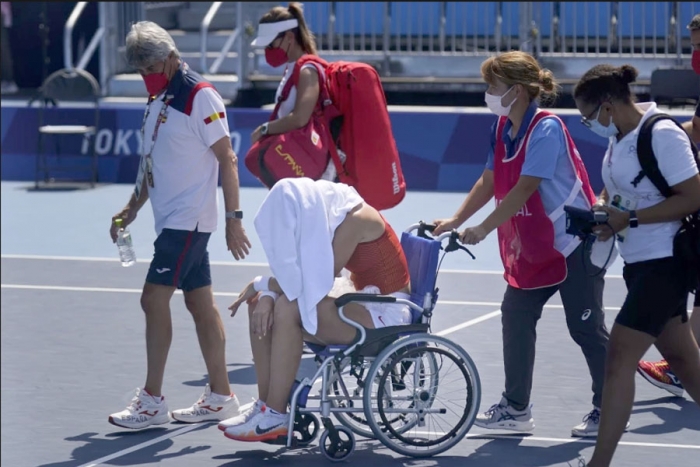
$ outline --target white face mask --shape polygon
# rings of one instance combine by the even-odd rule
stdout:
[[[609,125],[607,126],[602,125],[598,120],[602,107],[600,107],[596,115],[595,119],[589,121],[589,126],[590,130],[600,136],[605,138],[609,138],[618,135],[619,131],[611,119]]]
[[[502,106],[501,100],[515,87],[513,86],[501,96],[492,95],[487,92],[486,91],[484,99],[490,111],[499,117],[508,116],[513,105],[515,101],[515,99],[507,106]]]

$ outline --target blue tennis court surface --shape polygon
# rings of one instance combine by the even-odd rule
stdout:
[[[128,200],[130,186],[101,186],[93,190],[50,192],[27,192],[27,183],[1,183],[2,193],[2,324],[2,464],[14,467],[156,466],[190,466],[329,465],[315,444],[297,451],[258,443],[241,443],[226,439],[214,424],[183,425],[174,423],[140,431],[123,431],[107,423],[107,415],[124,408],[127,392],[143,384],[145,373],[144,321],[138,300],[155,238],[150,206],[146,206],[131,229],[139,262],[132,268],[122,268],[108,234],[110,218]],[[358,440],[358,447],[345,465],[428,466],[565,466],[580,454],[590,459],[594,441],[570,438],[570,431],[591,408],[590,381],[582,354],[568,335],[560,300],[556,295],[548,305],[538,328],[538,349],[532,402],[536,428],[529,437],[473,428],[465,439],[449,452],[424,461],[401,457],[375,441]],[[504,287],[494,234],[473,249],[476,261],[459,251],[446,257],[439,279],[440,300],[433,319],[433,332],[444,335],[464,347],[478,367],[482,385],[482,411],[500,399],[503,383],[499,306]],[[637,377],[637,390],[629,432],[623,436],[613,466],[661,466],[694,465],[700,451],[700,409],[689,399],[671,397]],[[266,192],[261,189],[243,189],[241,196],[247,230],[254,246],[250,257],[237,264],[226,249],[222,230],[213,235],[209,246],[217,305],[225,319],[230,382],[242,404],[257,395],[245,313],[229,319],[226,309],[249,279],[268,270],[251,221]],[[199,397],[206,382],[206,373],[191,319],[178,293],[172,301],[173,339],[165,376],[164,393],[171,409],[187,407]],[[463,194],[409,193],[402,204],[384,215],[398,232],[414,222],[451,215],[463,199]],[[625,295],[619,259],[607,275],[605,299],[609,327]],[[315,364],[305,355],[300,374],[310,376]],[[473,221],[479,222],[492,207],[488,206]],[[648,358],[658,359],[658,352],[651,350]]]

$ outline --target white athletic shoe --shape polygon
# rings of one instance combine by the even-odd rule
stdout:
[[[492,406],[485,412],[477,415],[475,422],[476,426],[487,429],[501,429],[522,432],[529,432],[534,430],[535,426],[530,407],[519,412],[509,405],[506,399],[502,398],[498,404]]]
[[[170,422],[167,405],[163,397],[157,398],[148,394],[145,390],[138,388],[135,396],[127,408],[123,411],[111,414],[108,419],[109,423],[120,427],[132,429],[141,429],[153,425],[158,425]]]
[[[597,437],[600,423],[600,409],[594,406],[593,410],[584,417],[582,423],[572,428],[572,437]],[[625,431],[630,427],[629,421],[626,426]]]
[[[175,410],[171,412],[172,418],[178,421],[188,423],[193,423],[224,420],[238,415],[239,411],[239,403],[236,395],[225,396],[212,393],[209,384],[207,384],[204,392],[200,398],[189,408]]]
[[[245,423],[233,426],[229,426],[224,432],[225,436],[233,440],[249,442],[273,442],[281,438],[287,437],[289,420],[290,414],[285,414],[273,413],[268,407],[263,406],[260,412],[251,418]]]
[[[241,425],[250,421],[253,417],[262,412],[263,408],[265,404],[260,400],[256,400],[255,402],[241,406],[239,410],[240,414],[234,417],[223,420],[218,425],[219,430],[224,431],[229,427]]]

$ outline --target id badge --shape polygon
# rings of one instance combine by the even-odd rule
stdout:
[[[135,196],[137,200],[140,198],[141,190],[144,176],[146,171],[145,166],[145,161],[143,156],[140,161],[134,190]]]
[[[619,194],[614,194],[610,200],[610,206],[618,209],[624,211],[630,211],[636,209],[636,200],[631,199]],[[617,233],[617,237],[618,241],[623,242],[625,238],[628,231],[629,227]]]
[[[150,187],[154,187],[153,172],[153,163],[151,155],[150,154],[146,156],[146,171],[147,181]]]

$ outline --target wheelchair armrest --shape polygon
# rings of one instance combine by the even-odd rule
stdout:
[[[363,302],[386,303],[395,303],[397,300],[397,298],[392,296],[372,294],[358,293],[348,293],[338,297],[335,301],[335,305],[340,308],[352,302]]]

